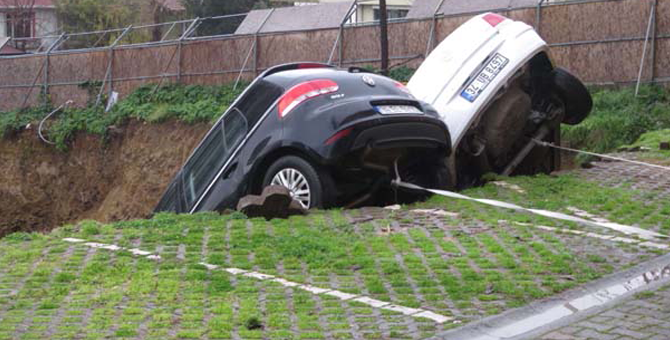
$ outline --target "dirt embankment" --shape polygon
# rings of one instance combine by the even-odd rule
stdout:
[[[67,152],[60,151],[40,141],[34,129],[29,129],[11,138],[0,139],[0,237],[15,231],[46,231],[63,224],[89,218],[104,221],[111,221],[149,216],[170,180],[209,128],[209,124],[189,125],[174,121],[158,124],[148,124],[135,121],[114,130],[106,142],[99,137],[83,134],[78,135]]]

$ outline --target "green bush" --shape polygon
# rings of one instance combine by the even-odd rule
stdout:
[[[228,107],[247,85],[243,84],[234,90],[232,85],[214,86],[168,84],[157,89],[155,84],[149,84],[139,88],[115,105],[111,111],[105,113],[103,106],[95,106],[93,102],[89,102],[86,108],[69,108],[56,114],[49,121],[48,138],[56,143],[57,147],[62,150],[67,149],[67,144],[77,132],[85,132],[105,136],[110,126],[121,124],[130,119],[151,122],[159,122],[169,119],[177,119],[188,123],[209,122],[217,119]],[[38,124],[40,120],[53,109],[50,105],[7,112],[0,112],[0,135],[4,136],[20,130],[30,123]]]
[[[634,143],[627,147],[645,147],[653,151],[660,151],[660,143],[665,142],[670,142],[670,127],[669,129],[665,129],[653,131],[642,134],[638,140]]]
[[[415,72],[417,70],[406,66],[401,66],[394,68],[390,69],[388,76],[389,77],[397,81],[405,83],[409,81],[409,80]],[[378,69],[371,65],[367,65],[362,67],[364,69],[376,73],[381,73],[380,69]]]
[[[405,66],[401,66],[390,70],[389,73],[389,77],[401,82],[408,82],[409,80],[415,72],[417,70]]]
[[[635,97],[633,88],[626,88],[619,90],[599,90],[593,92],[594,108],[589,117],[580,124],[575,126],[563,125],[562,130],[563,143],[568,143],[570,146],[595,152],[610,152],[621,146],[633,143],[645,132],[670,128],[670,93],[663,88],[652,86],[641,87],[639,96]]]

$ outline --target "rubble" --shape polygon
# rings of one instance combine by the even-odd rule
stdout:
[[[300,203],[292,198],[288,189],[282,186],[266,186],[261,195],[248,195],[240,199],[236,209],[251,218],[256,217],[263,217],[267,219],[280,218],[286,218],[293,215],[304,215],[307,211],[300,204]]]

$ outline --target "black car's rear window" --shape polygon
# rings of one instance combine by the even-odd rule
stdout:
[[[250,126],[254,126],[271,105],[279,98],[283,92],[282,88],[270,82],[262,80],[256,84],[252,90],[247,93],[241,101],[237,104],[236,108],[240,110],[245,116]]]

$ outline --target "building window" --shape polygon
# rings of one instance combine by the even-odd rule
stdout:
[[[8,36],[15,38],[27,38],[34,37],[35,29],[35,12],[11,12],[6,15],[7,28],[7,32]]]
[[[391,9],[387,8],[387,18],[390,19],[397,19],[406,17],[409,11],[410,10],[404,9]],[[380,20],[380,12],[379,8],[374,8],[374,20],[376,21]]]

